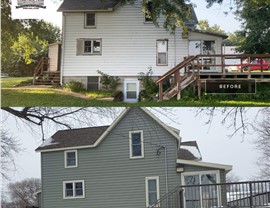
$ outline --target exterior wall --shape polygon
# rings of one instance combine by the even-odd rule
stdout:
[[[98,76],[97,69],[112,76],[137,76],[139,72],[148,72],[148,67],[152,67],[154,76],[160,76],[170,69],[182,60],[184,56],[187,56],[188,50],[187,39],[182,40],[181,31],[177,30],[175,36],[166,31],[163,27],[162,21],[159,28],[155,27],[154,24],[144,23],[144,15],[140,10],[140,3],[139,1],[133,5],[129,5],[119,6],[114,12],[96,12],[96,29],[84,29],[84,13],[64,13],[64,26],[63,30],[64,36],[63,54],[64,64],[62,64],[63,76]],[[97,38],[102,39],[102,55],[86,55],[76,56],[76,38]],[[156,66],[156,39],[168,39],[168,66]]]
[[[165,163],[164,151],[162,151],[160,156],[157,156],[158,145],[165,145],[167,149],[168,175],[168,190],[171,190],[179,184],[180,180],[180,175],[176,173],[177,148],[178,148],[177,140],[169,134],[166,130],[162,128],[151,118],[138,108],[132,108],[127,114],[109,134],[98,147],[91,149],[78,149],[78,168],[64,168],[64,151],[42,153],[42,190],[43,202],[42,207],[58,208],[63,207],[87,207],[98,208],[102,207],[119,208],[131,208],[146,207],[145,177],[159,176],[160,188],[160,197],[165,194]],[[129,131],[143,130],[144,144],[144,159],[129,159]],[[85,186],[85,199],[63,199],[63,182],[69,180],[84,180]]]
[[[58,43],[54,44],[49,45],[49,55],[48,53],[49,59],[49,66],[48,71],[57,71],[58,69],[58,63],[59,65],[58,61],[60,61],[59,52],[59,50],[60,48]]]

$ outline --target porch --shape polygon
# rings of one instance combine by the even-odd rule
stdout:
[[[192,84],[197,87],[198,93],[198,97],[201,98],[201,91],[205,84],[207,80],[213,80],[217,81],[226,80],[255,80],[255,82],[270,82],[270,54],[231,54],[227,55],[219,54],[214,55],[198,55],[186,57],[183,61],[167,72],[159,78],[156,82],[159,86],[159,101],[168,100],[176,96],[177,96],[177,100],[181,98],[181,92],[186,88]],[[266,60],[267,58],[267,62],[260,61],[254,65],[254,60]]]
[[[159,207],[160,208],[203,208],[234,207],[244,208],[265,207],[270,207],[270,179],[265,181],[248,181],[244,182],[224,183],[207,184],[197,185],[192,185],[178,186],[173,190],[159,199],[156,203],[148,207],[149,208]]]

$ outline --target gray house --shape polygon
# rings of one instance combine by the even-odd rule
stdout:
[[[121,114],[110,126],[102,126],[68,130],[62,130],[57,132],[36,150],[41,153],[41,173],[42,189],[38,196],[40,208],[54,208],[83,207],[100,208],[104,207],[117,208],[127,208],[149,207],[156,204],[160,198],[174,190],[176,186],[182,185],[214,183],[225,182],[225,174],[231,170],[232,166],[203,162],[198,146],[196,142],[182,142],[177,129],[168,126],[144,108],[127,108]],[[186,194],[182,200],[185,207],[193,207],[194,203],[205,203],[205,199],[195,198]],[[215,195],[211,202],[211,206],[221,206],[223,199],[220,193]]]

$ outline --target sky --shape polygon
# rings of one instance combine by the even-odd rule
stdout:
[[[204,125],[207,120],[207,116],[195,116],[195,108],[187,107],[185,108],[180,107],[176,108],[169,108],[167,115],[172,118],[172,120],[160,113],[160,108],[151,108],[150,110],[160,118],[163,122],[180,130],[180,136],[182,137],[182,141],[196,140],[199,146],[202,155],[203,161],[228,165],[233,165],[233,172],[243,180],[252,180],[257,174],[256,162],[258,155],[252,142],[256,137],[256,133],[243,139],[241,135],[237,135],[230,139],[228,135],[232,133],[233,128],[228,128],[221,124],[222,117],[217,112],[211,125]],[[30,130],[18,120],[16,121],[13,116],[4,113],[2,119],[4,119],[4,124],[3,128],[8,129],[12,136],[19,140],[22,150],[15,158],[17,168],[17,172],[10,172],[9,175],[11,181],[19,181],[30,177],[41,178],[40,167],[40,153],[35,152],[35,150],[41,143],[40,129],[34,127],[33,130]],[[259,108],[250,108],[246,114],[248,121],[252,122],[252,120],[258,111]],[[51,128],[47,134],[47,138],[54,134],[57,130]],[[113,121],[106,119],[102,121],[102,125],[109,124]]]
[[[229,8],[232,6],[230,2],[233,0],[223,0],[223,4],[215,4],[210,8],[206,8],[207,3],[203,0],[191,0],[191,3],[194,3],[196,5],[195,10],[198,20],[208,20],[211,27],[215,24],[219,25],[224,31],[232,33],[240,28],[240,22],[236,20],[234,14],[230,11],[227,16],[223,13],[229,11]],[[62,18],[61,13],[56,11],[60,5],[62,1],[58,0],[44,0],[44,4],[46,7],[46,9],[31,10],[27,9],[14,9],[17,4],[17,0],[12,0],[12,14],[13,18],[34,18],[43,19],[54,24],[55,25],[61,27],[62,22]]]

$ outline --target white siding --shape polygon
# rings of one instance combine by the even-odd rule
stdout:
[[[116,76],[137,76],[139,72],[148,72],[148,67],[152,67],[154,76],[158,76],[163,74],[184,59],[182,58],[188,55],[188,40],[182,38],[180,29],[176,33],[176,49],[175,46],[174,36],[172,35],[163,28],[163,23],[160,23],[160,27],[156,28],[153,24],[144,24],[144,14],[140,10],[140,3],[136,3],[134,6],[128,5],[118,7],[114,12],[104,12],[96,13],[96,29],[84,29],[84,13],[65,13],[64,15],[66,28],[64,30],[64,51],[63,49],[64,62],[62,70],[63,76],[98,76],[96,71],[100,70],[108,74]],[[76,38],[98,38],[102,39],[102,55],[90,56],[91,55],[76,56]],[[156,66],[156,39],[168,39],[168,66]]]

